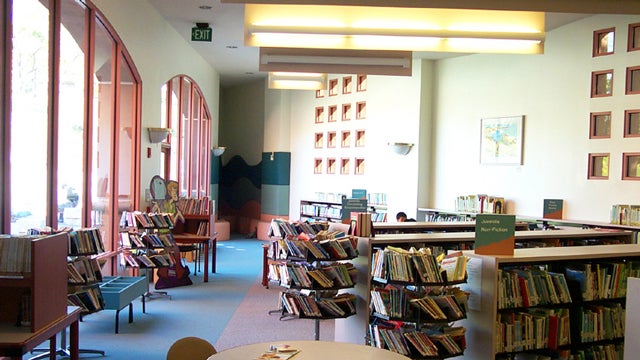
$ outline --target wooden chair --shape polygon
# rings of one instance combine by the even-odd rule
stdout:
[[[217,352],[214,346],[206,340],[198,337],[189,336],[176,340],[168,350],[166,360],[183,360],[187,359],[192,360],[205,360],[210,356]]]

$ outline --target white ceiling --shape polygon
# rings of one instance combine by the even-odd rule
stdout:
[[[222,3],[218,0],[148,0],[175,30],[189,42],[195,50],[215,68],[220,73],[220,82],[222,87],[231,86],[260,78],[266,77],[266,73],[259,73],[258,68],[258,48],[244,46],[244,4]],[[590,15],[580,14],[569,14],[547,13],[546,20],[546,31]],[[191,29],[199,22],[209,23],[213,30],[212,42],[191,42]],[[423,52],[414,54],[414,57],[434,59],[460,55],[456,54],[430,53]],[[211,6],[210,10],[204,10],[199,7],[204,5]]]

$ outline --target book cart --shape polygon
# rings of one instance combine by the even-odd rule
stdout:
[[[147,288],[149,288],[155,276],[154,271],[175,265],[181,260],[175,258],[177,247],[171,233],[173,225],[170,215],[164,214],[136,212],[123,212],[119,232],[122,261],[135,272],[142,271],[147,279]],[[166,291],[147,291],[145,297],[149,298],[156,297],[171,297]]]
[[[304,231],[298,226],[298,236],[294,236],[289,230],[296,225],[282,223],[279,225],[288,227],[283,238],[272,241],[267,251],[269,280],[274,281],[286,289],[279,294],[279,309],[269,313],[281,313],[281,320],[296,318],[314,320],[314,339],[319,340],[320,320],[345,318],[355,314],[355,296],[346,290],[354,287],[355,272],[349,261],[357,256],[355,238],[345,236],[336,238],[325,230],[327,225],[303,225]]]
[[[493,359],[517,359],[526,355],[541,358],[568,358],[573,355],[579,358],[623,359],[625,324],[625,301],[628,277],[637,277],[640,272],[640,245],[632,244],[570,247],[515,249],[514,256],[498,256],[476,255],[469,251],[468,280],[470,295],[468,317],[465,323],[467,329],[468,352],[472,358]]]

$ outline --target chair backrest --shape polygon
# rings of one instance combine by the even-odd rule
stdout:
[[[179,339],[174,342],[168,350],[166,360],[205,360],[210,356],[217,352],[214,346],[206,340],[202,339],[202,338],[190,336]]]

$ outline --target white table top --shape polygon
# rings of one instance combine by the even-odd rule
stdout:
[[[262,354],[268,351],[271,345],[288,345],[292,348],[301,349],[299,353],[292,357],[292,360],[316,360],[338,359],[361,360],[406,360],[411,358],[390,351],[369,346],[350,343],[323,341],[310,341],[279,341],[251,344],[228,349],[219,352],[209,357],[208,360],[250,360],[259,358]]]

